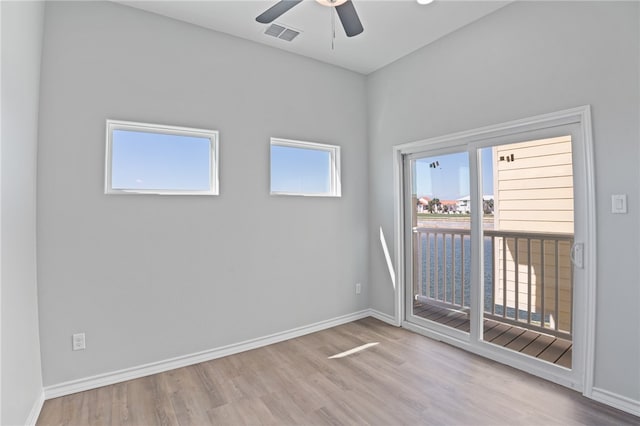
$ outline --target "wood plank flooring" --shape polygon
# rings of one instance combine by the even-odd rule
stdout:
[[[485,341],[547,361],[571,369],[572,341],[556,337],[493,320],[485,319],[483,337]],[[427,303],[414,302],[414,315],[440,323],[466,332],[470,331],[470,321],[467,314]]]
[[[362,425],[534,425],[639,425],[640,419],[590,400],[573,391],[400,328],[390,326],[372,318],[361,320],[262,348],[167,372],[46,401],[37,424],[44,425]],[[364,349],[345,355],[345,351],[370,345]]]

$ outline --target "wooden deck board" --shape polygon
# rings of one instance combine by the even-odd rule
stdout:
[[[484,332],[484,340],[487,341],[491,342],[492,341],[510,329],[510,326],[506,324],[498,324],[497,326],[492,328],[491,330]]]
[[[505,347],[519,352],[523,349],[539,336],[539,333],[530,330],[526,330],[524,333],[519,336],[514,340],[506,345]]]
[[[446,320],[445,316],[446,317],[448,313],[448,311],[443,309],[444,310],[435,311],[425,312],[425,316],[430,319],[434,321],[442,321]]]
[[[484,319],[484,340],[511,350],[541,359],[571,369],[572,342],[568,340],[541,333],[536,331],[490,319]],[[470,332],[470,321],[466,313],[457,311],[443,307],[420,302],[415,302],[413,314],[420,317],[466,332]]]
[[[483,329],[485,333],[493,328],[499,324],[499,323],[495,321],[485,320],[484,321],[484,325]]]
[[[536,357],[546,349],[555,339],[554,337],[547,335],[540,334],[533,342],[520,351],[520,352]]]
[[[497,345],[505,347],[514,340],[526,331],[519,327],[510,327],[507,331],[503,333],[491,342]]]
[[[453,328],[457,328],[463,324],[469,322],[468,318],[464,314],[460,314],[462,315],[452,317],[452,319],[444,324],[448,326]]]
[[[470,321],[466,321],[456,327],[456,329],[460,330],[464,332],[469,333],[470,331]]]
[[[565,352],[571,345],[571,343],[562,339],[555,339],[553,343],[546,348],[538,357],[547,361],[555,363]]]
[[[572,347],[569,347],[565,352],[555,363],[562,366],[567,368],[571,368],[572,352]]]

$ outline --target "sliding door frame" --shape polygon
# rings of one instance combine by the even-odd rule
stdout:
[[[581,392],[589,398],[593,392],[596,288],[596,244],[595,189],[592,130],[590,105],[575,108],[443,136],[393,146],[394,190],[394,240],[396,275],[395,298],[395,324],[495,360]],[[537,368],[533,363],[504,356],[474,343],[481,340],[479,323],[482,313],[477,311],[472,318],[470,342],[466,342],[432,330],[428,330],[406,321],[406,281],[409,277],[406,270],[407,240],[405,206],[405,185],[412,182],[405,182],[404,161],[405,156],[427,151],[432,152],[437,150],[448,151],[465,145],[475,149],[470,149],[470,176],[477,175],[478,165],[477,148],[492,140],[498,141],[515,138],[520,134],[533,133],[541,137],[554,135],[558,126],[576,126],[580,144],[573,162],[583,169],[580,188],[574,188],[580,192],[580,198],[584,200],[584,238],[579,242],[584,244],[584,279],[580,284],[583,288],[578,299],[573,302],[584,306],[579,333],[576,340],[582,342],[582,356],[578,357],[579,364],[574,366],[581,375],[577,380],[562,374],[555,374],[544,368]],[[482,219],[478,209],[472,209],[472,250],[478,253],[482,230],[473,224]],[[481,182],[475,181],[470,186],[472,199],[478,200]],[[479,283],[479,268],[472,263],[471,283]],[[472,294],[472,300],[477,300],[478,285],[471,285],[476,294]]]
[[[473,326],[470,332],[466,332],[451,328],[433,321],[430,327],[431,331],[453,337],[459,340],[467,342],[473,341]],[[407,197],[410,197],[412,183],[415,177],[409,167],[406,167],[408,163],[421,157],[422,152],[408,154],[403,154],[404,180],[404,197],[403,202],[407,202]],[[461,150],[461,145],[440,145],[438,146],[429,146],[428,156],[443,156],[455,154],[469,154],[466,145]],[[405,287],[404,291],[405,303],[404,314],[401,321],[418,325],[427,321],[414,315],[410,306],[413,301],[413,295]],[[414,264],[413,256],[405,256],[403,266],[405,277],[410,280],[407,271],[413,270]],[[406,253],[412,240],[412,227],[408,226],[404,226],[405,252]],[[412,215],[416,212],[405,208],[404,215],[404,224],[412,223]],[[470,279],[474,283],[474,267],[472,266],[470,270],[471,274]],[[469,155],[468,164],[474,162],[473,155]],[[469,170],[469,177],[475,172],[472,165]],[[471,292],[471,300],[473,300],[475,290],[472,285]],[[474,245],[473,237],[470,244]],[[473,192],[473,187],[469,189]],[[408,284],[405,280],[404,285]]]

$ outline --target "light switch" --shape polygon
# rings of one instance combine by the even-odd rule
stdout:
[[[627,214],[627,194],[615,194],[611,196],[612,203],[611,212],[615,214]]]

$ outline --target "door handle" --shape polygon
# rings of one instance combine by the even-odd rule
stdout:
[[[575,267],[582,269],[584,266],[584,243],[574,243],[571,248],[570,252],[570,256],[571,260]]]

